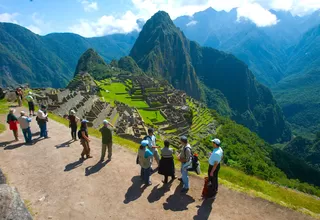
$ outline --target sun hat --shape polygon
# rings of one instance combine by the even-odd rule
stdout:
[[[145,147],[149,144],[148,140],[142,140],[141,144],[144,148]]]
[[[219,146],[220,146],[221,142],[219,139],[215,138],[216,139],[211,140],[212,142]]]

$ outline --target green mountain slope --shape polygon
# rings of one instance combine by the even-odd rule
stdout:
[[[140,67],[147,72],[160,75],[167,79],[176,88],[185,90],[189,95],[199,99],[206,100],[209,105],[207,89],[216,91],[218,90],[228,102],[226,113],[230,108],[232,111],[232,118],[256,132],[263,138],[269,142],[284,141],[290,140],[291,134],[289,129],[284,120],[282,112],[268,89],[257,82],[253,75],[245,64],[233,56],[211,48],[201,47],[196,43],[188,40],[179,29],[175,27],[168,14],[160,11],[147,21],[138,38],[130,54]],[[226,106],[226,101],[221,104]],[[208,88],[204,89],[201,84]]]
[[[55,54],[48,50],[45,44],[38,35],[34,34],[28,30],[17,25],[11,24],[0,23],[0,68],[1,84],[6,85],[16,82],[21,83],[31,82],[33,86],[47,86],[60,87],[64,86],[71,77],[71,69]]]
[[[75,34],[62,33],[50,34],[46,36],[39,36],[20,26],[9,23],[0,23],[0,78],[0,86],[20,84],[28,82],[33,86],[40,87],[46,86],[51,87],[64,87],[73,75],[73,71],[77,64],[78,59],[87,49],[92,48],[96,49],[102,56],[104,60],[108,62],[115,58],[119,58],[122,56],[127,55],[133,44],[137,35],[137,31],[127,35],[121,34],[117,34],[103,37],[91,38],[84,38]]]

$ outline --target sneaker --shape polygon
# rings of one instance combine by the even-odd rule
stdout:
[[[181,191],[181,193],[186,193],[190,190],[187,188],[183,188]]]

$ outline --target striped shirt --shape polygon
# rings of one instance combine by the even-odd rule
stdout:
[[[173,156],[173,149],[171,148],[165,147],[161,149],[161,154],[163,158],[172,158]]]

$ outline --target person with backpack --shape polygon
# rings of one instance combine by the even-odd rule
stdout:
[[[108,160],[110,161],[112,158],[112,131],[114,127],[109,121],[105,120],[103,122],[103,126],[99,131],[101,132],[102,136],[102,147],[101,158],[100,160],[101,162],[104,161],[105,156],[106,152],[106,148],[108,148]]]
[[[48,120],[48,114],[46,112],[46,107],[45,105],[41,105],[41,107],[38,111],[36,120],[37,120],[40,130],[40,139],[41,137],[48,138],[47,124]]]
[[[78,137],[80,140],[82,147],[83,145],[83,150],[81,154],[81,158],[82,160],[86,159],[84,157],[86,154],[86,158],[92,158],[92,156],[90,154],[90,147],[89,143],[90,141],[88,133],[87,125],[88,121],[84,119],[81,122],[81,126],[79,131],[78,132]]]
[[[31,118],[30,118],[26,116],[24,111],[21,111],[20,114],[21,115],[18,119],[19,123],[25,139],[25,143],[28,144],[32,144],[32,135],[30,127]]]
[[[189,180],[188,171],[189,169],[192,165],[192,149],[190,145],[186,136],[182,136],[180,139],[181,147],[182,145],[180,155],[178,156],[179,160],[181,163],[181,173],[182,177],[178,179],[183,182],[183,187],[181,191],[181,193],[187,193],[189,190]]]
[[[75,115],[75,111],[73,110],[71,110],[69,116],[68,115],[69,124],[69,128],[71,128],[71,138],[75,141],[77,141],[77,124],[80,119],[76,116]]]
[[[175,170],[173,154],[174,154],[174,150],[171,148],[169,148],[170,144],[171,143],[167,140],[165,140],[164,143],[164,148],[161,149],[161,158],[160,160],[158,173],[161,175],[164,175],[164,179],[163,183],[166,184],[168,183],[168,177],[170,176],[172,177],[172,181],[176,178],[175,175]]]
[[[155,159],[159,167],[159,165],[160,159],[158,151],[156,144],[156,138],[154,134],[154,130],[151,128],[148,129],[148,135],[143,139],[148,141],[148,147],[151,152],[152,152]]]
[[[26,99],[28,103],[29,111],[29,115],[31,116],[35,116],[34,111],[34,98],[32,92],[30,91],[26,97]]]
[[[143,182],[144,180],[145,185],[148,186],[152,185],[151,178],[151,166],[152,162],[153,154],[149,148],[148,149],[148,144],[149,144],[147,140],[142,140],[141,144],[138,151],[138,159],[137,161],[141,167],[141,178]]]
[[[214,148],[212,153],[211,154],[209,159],[208,178],[208,198],[215,199],[218,192],[218,175],[220,168],[220,163],[223,158],[223,151],[221,147],[220,148],[221,142],[219,139],[213,139],[212,142],[213,148]]]
[[[19,124],[17,117],[13,114],[15,113],[15,109],[11,108],[9,111],[9,114],[7,116],[7,122],[9,125],[9,129],[12,130],[15,140],[15,141],[19,141],[18,134],[18,122]]]

